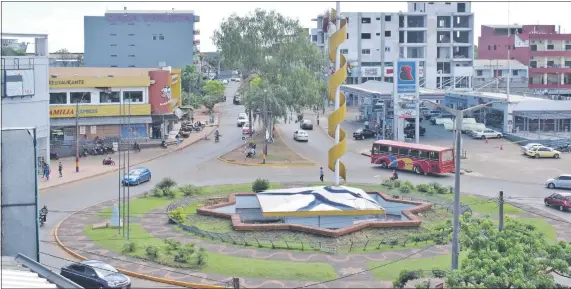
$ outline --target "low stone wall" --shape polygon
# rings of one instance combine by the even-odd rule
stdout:
[[[397,203],[412,204],[416,206],[401,212],[410,220],[406,221],[370,221],[364,222],[340,229],[335,230],[295,224],[247,224],[242,222],[239,215],[235,214],[220,212],[214,210],[217,208],[236,204],[236,196],[255,196],[255,193],[236,193],[228,196],[228,202],[200,208],[196,209],[198,214],[211,216],[230,219],[235,230],[240,231],[267,230],[284,230],[297,231],[331,237],[337,237],[345,235],[369,228],[392,228],[419,227],[423,221],[415,214],[428,210],[433,207],[431,203],[420,202],[398,199],[394,199],[383,193],[379,192],[367,192],[370,194],[377,194],[384,200]]]

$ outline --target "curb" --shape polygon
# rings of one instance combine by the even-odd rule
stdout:
[[[253,163],[255,164],[240,163],[223,159],[222,156],[217,156],[216,159],[222,162],[227,164],[243,166],[262,167],[313,167],[318,165],[314,161],[310,160],[291,149],[286,143],[282,141],[287,148],[305,160],[310,163],[285,163],[271,164]],[[281,141],[281,134],[279,129],[275,129]],[[238,149],[243,145],[238,145],[234,150]]]
[[[73,183],[100,176],[117,171],[121,168],[118,167],[111,170],[84,177],[67,182],[39,189],[40,193],[44,190],[54,188]],[[179,151],[192,145],[197,143],[205,138],[200,138],[189,143],[181,148],[178,148],[172,151],[157,155],[149,159],[132,164],[132,166],[136,166],[142,164],[153,161]],[[216,131],[214,130],[205,136],[208,137],[212,135]],[[218,124],[212,127],[219,127],[219,124]]]
[[[179,286],[193,288],[218,289],[222,289],[227,287],[220,286],[200,284],[174,280],[157,277],[152,276],[129,271],[121,269],[116,269],[120,272],[129,276],[152,281],[162,283]],[[60,248],[69,254],[76,258],[80,260],[87,260],[87,258],[81,255],[66,247],[61,241],[58,236],[58,230],[61,224],[68,218],[90,207],[103,203],[108,201],[104,201],[87,207],[77,212],[75,212],[65,217],[58,223],[54,229],[54,237],[57,244]]]

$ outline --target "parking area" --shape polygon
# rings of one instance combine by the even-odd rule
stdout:
[[[462,160],[462,169],[472,175],[488,178],[492,178],[523,182],[542,183],[546,180],[564,173],[568,174],[571,173],[571,153],[563,153],[559,159],[535,159],[524,156],[521,151],[520,145],[509,141],[505,139],[489,139],[488,141],[477,139],[473,139],[469,134],[463,134],[463,148],[466,152],[467,158]],[[421,138],[421,143],[447,147],[453,147],[453,135],[451,131],[446,131],[442,125],[431,125],[429,121],[423,120],[421,124],[426,130],[426,135]],[[371,148],[373,140],[355,140],[351,138],[348,142],[349,149],[358,152],[362,152]],[[352,121],[345,121],[344,126],[349,136],[357,129],[363,127],[363,123]]]

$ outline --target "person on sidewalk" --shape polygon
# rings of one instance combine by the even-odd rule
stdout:
[[[324,180],[324,174],[323,167],[320,167],[320,179],[322,183]]]
[[[62,174],[63,166],[61,160],[58,165],[58,170],[60,179],[63,175]]]
[[[50,177],[50,173],[51,171],[49,165],[46,164],[45,168],[44,169],[44,173],[46,177],[46,178],[49,182]]]
[[[317,120],[316,118],[317,122],[318,127],[319,125],[319,113],[317,113]]]
[[[42,163],[42,169],[43,167],[42,172],[42,179],[46,177],[46,171],[47,163],[45,162]]]

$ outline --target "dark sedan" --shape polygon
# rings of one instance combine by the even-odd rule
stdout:
[[[543,199],[546,206],[550,206],[558,208],[560,211],[569,210],[571,207],[571,193],[555,193]]]
[[[369,138],[375,138],[377,134],[377,133],[369,129],[363,128],[365,129],[360,129],[356,130],[353,134],[353,138],[357,140],[361,140]]]
[[[124,289],[131,288],[131,281],[127,276],[117,271],[115,268],[108,264],[97,260],[87,260],[77,263],[73,263],[61,268],[61,275],[67,278],[85,288],[119,288]]]
[[[409,138],[414,138],[415,136],[415,124],[408,124],[404,129],[404,134]],[[419,134],[420,136],[424,136],[426,132],[426,130],[424,127],[420,126],[419,127],[420,129]]]
[[[311,120],[305,119],[300,122],[300,128],[303,130],[313,130],[313,124]]]

